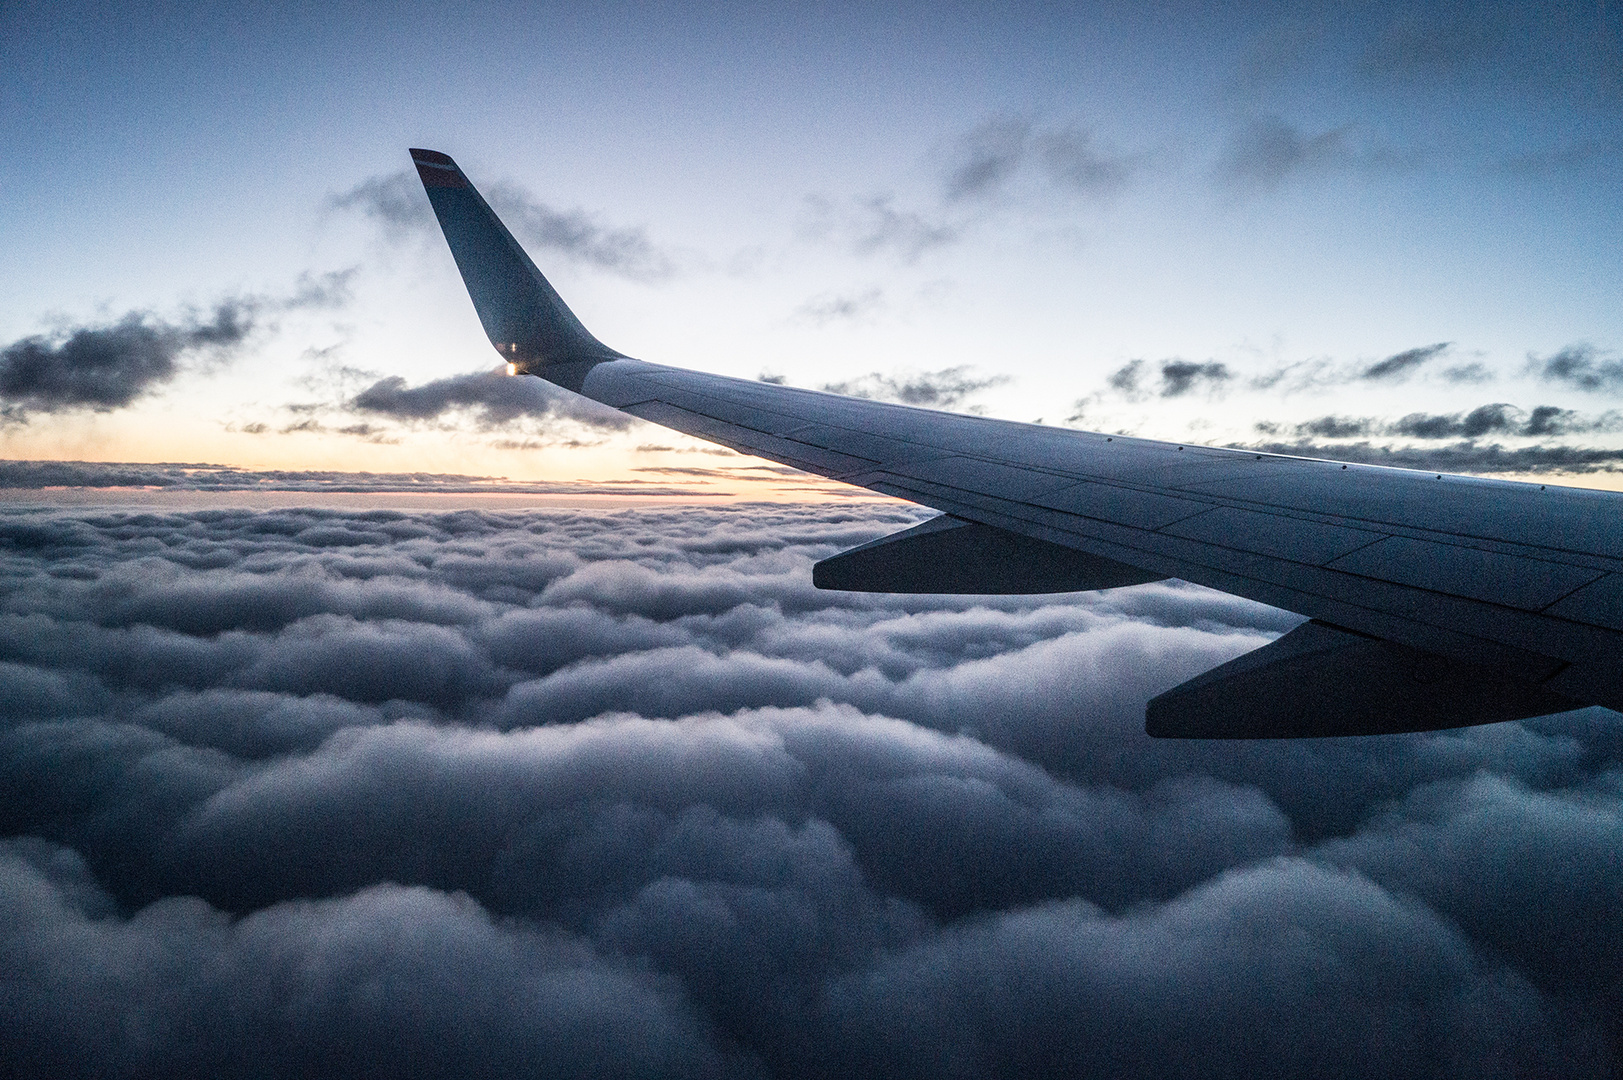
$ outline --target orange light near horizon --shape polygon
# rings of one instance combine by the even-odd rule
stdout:
[[[516,376],[518,373],[517,363],[511,362],[507,364],[507,374],[510,376]]]

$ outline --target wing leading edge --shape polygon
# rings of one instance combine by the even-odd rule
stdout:
[[[947,517],[835,557],[813,568],[818,586],[882,591],[1031,592],[1110,587],[1174,576],[1305,615],[1313,620],[1277,641],[1163,694],[1150,704],[1147,731],[1170,737],[1297,737],[1437,729],[1538,715],[1591,704],[1623,709],[1623,495],[1158,442],[944,413],[701,373],[634,360],[601,344],[584,328],[448,155],[414,148],[412,155],[487,336],[513,372],[540,377],[641,418],[748,453],[935,508]]]

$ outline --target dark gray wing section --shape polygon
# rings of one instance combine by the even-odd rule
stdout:
[[[1623,495],[1167,443],[942,413],[700,373],[624,358],[586,333],[448,157],[413,150],[426,184],[434,166],[462,185],[429,192],[480,317],[498,351],[529,372],[653,422],[749,453],[938,509],[955,520],[892,542],[909,545],[885,555],[883,541],[834,560],[819,579],[876,589],[888,559],[897,591],[940,584],[943,592],[968,591],[964,575],[934,580],[918,562],[941,543],[955,544],[971,570],[978,559],[989,591],[1098,587],[1173,576],[1304,614],[1347,640],[1294,634],[1156,700],[1164,733],[1213,737],[1293,736],[1419,730],[1527,716],[1591,703],[1623,708]],[[1401,668],[1437,692],[1366,693]],[[1008,561],[1027,558],[1037,567],[1026,576]],[[1331,722],[1325,702],[1346,699]],[[1469,706],[1440,708],[1450,693]],[[1051,548],[1077,553],[1069,567]],[[955,521],[984,527],[964,534]]]

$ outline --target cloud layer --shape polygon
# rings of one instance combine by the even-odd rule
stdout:
[[[1622,1009],[1623,727],[1603,710],[1461,732],[1303,743],[1154,743],[1141,734],[1145,699],[1288,628],[1294,617],[1203,590],[1165,583],[1105,594],[997,599],[854,596],[811,589],[810,562],[918,519],[905,508],[754,507],[627,512],[10,510],[0,514],[0,836],[1,1071],[61,1075],[295,1072],[310,1075],[966,1075],[1605,1075],[1616,1061]]]
[[[649,484],[634,480],[610,483],[578,481],[514,481],[504,477],[435,473],[386,473],[309,470],[258,470],[207,463],[135,463],[67,461],[0,461],[0,489],[35,491],[46,489],[156,489],[167,492],[217,493],[222,492],[378,493],[467,494],[543,494],[699,496],[707,493],[699,489]]]

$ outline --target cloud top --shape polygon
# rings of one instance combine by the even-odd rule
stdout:
[[[463,1075],[534,1068],[628,1076],[1168,1074],[1439,1074],[1507,1069],[1543,1076],[1604,1076],[1617,1061],[1617,861],[1623,752],[1614,715],[1600,710],[1463,732],[1297,743],[1153,743],[1141,733],[1145,699],[1290,627],[1293,616],[1171,582],[1106,594],[982,599],[835,594],[810,588],[811,561],[918,520],[914,511],[872,505],[640,511],[6,510],[0,519],[0,795],[0,953],[9,974],[0,1062],[63,1074],[276,1071],[313,1075]]]

